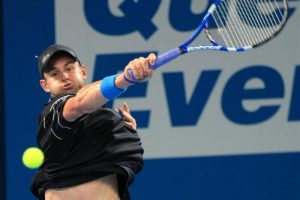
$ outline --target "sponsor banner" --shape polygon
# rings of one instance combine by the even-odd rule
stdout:
[[[300,6],[298,1],[291,1],[290,6],[290,20],[284,31],[272,41],[257,49],[243,53],[202,52],[185,55],[157,70],[152,80],[148,83],[130,88],[130,91],[117,100],[112,104],[116,107],[124,101],[128,102],[138,122],[145,149],[147,158],[219,155],[282,152],[290,152],[299,151],[300,108],[299,101],[300,62],[299,58],[300,46],[299,41],[292,41],[293,35],[300,33],[298,20],[300,16],[296,9]],[[173,1],[169,0],[141,1],[111,0],[106,1],[82,0],[76,0],[70,5],[67,0],[56,0],[55,7],[56,42],[69,45],[76,49],[83,62],[88,65],[89,81],[100,79],[106,75],[116,73],[124,68],[130,59],[144,55],[151,52],[162,53],[179,45],[191,35],[203,17],[211,1]],[[196,42],[200,43],[206,39],[202,37]],[[65,12],[70,8],[73,12]]]

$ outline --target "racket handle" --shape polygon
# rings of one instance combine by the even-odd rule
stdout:
[[[150,68],[154,70],[169,62],[178,57],[178,56],[182,54],[182,52],[180,48],[175,48],[162,54],[158,56],[154,65],[150,66]]]
[[[171,61],[176,58],[180,55],[182,54],[182,50],[179,48],[175,48],[162,54],[158,56],[154,65],[150,66],[150,69],[154,70]],[[130,78],[132,81],[136,81],[134,74],[132,70],[129,70]]]

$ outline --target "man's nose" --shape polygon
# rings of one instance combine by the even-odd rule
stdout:
[[[62,78],[63,80],[68,79],[69,79],[69,73],[67,72],[63,72],[62,74]]]

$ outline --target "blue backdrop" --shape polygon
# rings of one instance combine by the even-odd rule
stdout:
[[[4,70],[3,64],[4,66],[3,57],[3,45],[0,46],[0,66],[2,66],[0,70],[0,76],[1,84],[0,82],[1,87],[0,96],[0,108],[2,112],[1,111],[0,118],[0,147],[0,155],[2,159],[1,158],[0,165],[0,175],[1,179],[0,184],[0,194],[2,194],[0,197],[1,199],[5,199],[5,194],[6,190],[5,185],[5,148],[4,125],[4,93],[4,79],[3,81],[4,76],[3,75]],[[1,14],[0,17],[0,36],[1,44],[3,44],[4,39],[3,38],[3,14]],[[3,13],[2,0],[0,2],[0,9],[1,13]]]

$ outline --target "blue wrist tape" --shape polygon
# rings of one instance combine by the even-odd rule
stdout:
[[[107,99],[113,99],[117,97],[127,90],[127,88],[123,89],[117,88],[115,85],[115,80],[117,76],[118,75],[112,75],[114,76],[105,77],[101,82],[100,86],[100,90],[103,96]]]

